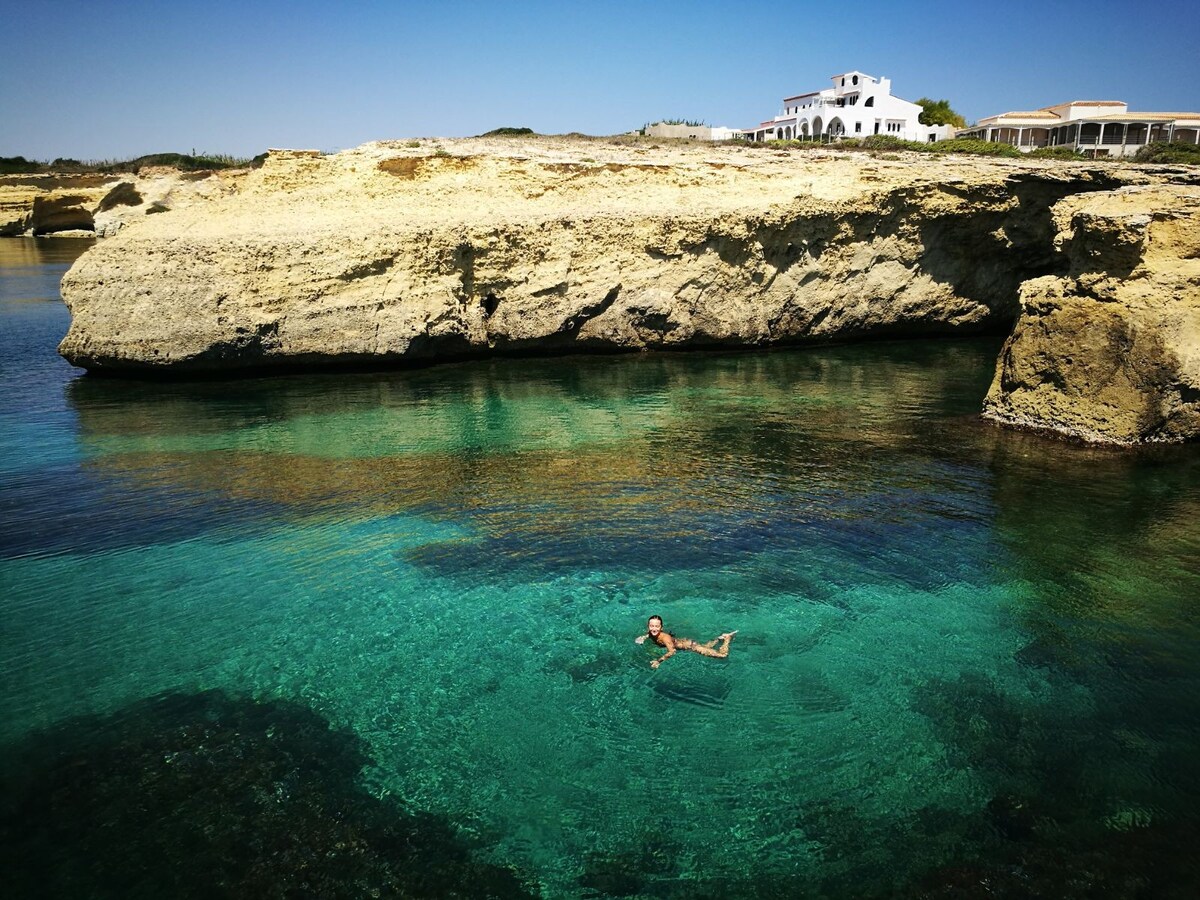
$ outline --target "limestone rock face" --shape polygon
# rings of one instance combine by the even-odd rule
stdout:
[[[112,176],[87,174],[83,175],[14,175],[0,176],[0,236],[17,236],[27,234],[43,234],[73,230],[93,230],[92,211],[109,189]]]
[[[232,193],[143,220],[90,250],[65,277],[62,290],[74,319],[60,350],[72,363],[96,371],[213,371],[316,364],[372,364],[510,353],[770,345],[871,336],[956,333],[1005,328],[1015,318],[1020,281],[1058,271],[1050,211],[1055,201],[1073,194],[1156,180],[1134,167],[903,156],[888,160],[847,153],[791,153],[736,146],[666,148],[602,140],[539,139],[372,143],[334,156],[276,151]]]
[[[102,237],[114,234],[127,224],[149,214],[189,205],[234,191],[237,183],[245,174],[244,170],[186,173],[168,168],[144,168],[138,174],[20,175],[0,176],[0,236],[45,235],[87,233]]]
[[[1200,187],[1134,187],[1066,198],[1054,208],[1059,243],[1071,265],[1067,276],[1034,278],[1021,291],[1022,313],[998,361],[997,372],[985,404],[985,416],[1005,424],[1054,432],[1091,442],[1124,445],[1188,440],[1200,435]]]

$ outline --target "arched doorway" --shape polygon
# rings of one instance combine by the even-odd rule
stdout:
[[[845,128],[842,120],[838,117],[834,117],[829,122],[827,129],[827,136],[831,138],[837,138],[845,135]]]
[[[823,132],[823,122],[821,116],[816,116],[813,121],[813,128],[812,135],[815,139],[821,137]]]

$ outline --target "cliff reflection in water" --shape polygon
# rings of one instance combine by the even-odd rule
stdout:
[[[264,521],[329,516],[360,518],[407,514],[467,524],[469,531],[446,547],[428,546],[413,552],[413,561],[433,566],[477,552],[476,564],[576,565],[625,555],[646,565],[708,566],[762,549],[802,547],[813,528],[859,542],[869,530],[882,549],[880,565],[923,581],[919,560],[904,557],[905,526],[930,505],[962,505],[962,521],[982,518],[972,498],[981,468],[970,465],[928,467],[929,448],[907,406],[968,408],[980,395],[994,341],[928,350],[942,368],[942,378],[929,379],[920,348],[890,345],[806,353],[493,362],[397,373],[152,386],[80,379],[69,387],[88,473],[137,494],[184,494],[217,510],[232,503]]]

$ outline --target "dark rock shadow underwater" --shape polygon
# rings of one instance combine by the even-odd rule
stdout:
[[[258,701],[210,691],[194,694],[175,693],[140,701],[114,714],[75,719],[0,750],[0,868],[10,897],[496,897],[513,898],[537,896],[511,868],[480,862],[447,818],[407,809],[392,797],[376,798],[361,785],[361,770],[370,760],[359,737],[334,729],[314,711],[290,701]]]

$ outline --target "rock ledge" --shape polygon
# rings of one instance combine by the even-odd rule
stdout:
[[[1161,187],[1149,186],[1065,198],[1054,209],[1059,242],[1071,266],[1067,276],[1031,279],[1021,290],[1022,313],[999,358],[995,380],[985,402],[985,416],[1006,425],[1044,430],[1094,443],[1121,445],[1188,440],[1200,435],[1200,187]]]

